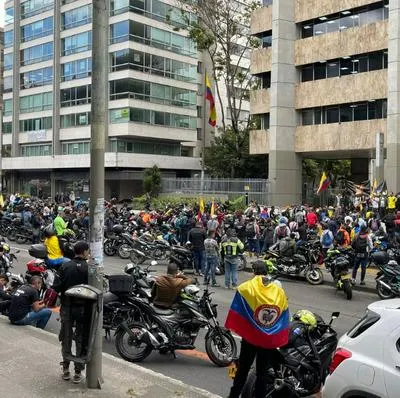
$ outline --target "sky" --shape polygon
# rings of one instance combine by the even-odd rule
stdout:
[[[0,27],[4,27],[4,6],[5,0],[0,0]]]

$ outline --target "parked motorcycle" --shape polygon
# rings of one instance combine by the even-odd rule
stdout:
[[[265,397],[276,397],[295,398],[311,396],[319,392],[322,385],[328,375],[330,363],[338,342],[337,333],[332,327],[333,320],[337,318],[341,314],[338,312],[333,312],[329,323],[327,325],[320,317],[315,328],[311,329],[307,325],[301,326],[297,324],[291,328],[291,334],[289,344],[279,349],[276,356],[278,362],[275,367],[268,370],[266,376],[268,383]],[[253,369],[249,374],[241,396],[243,398],[253,398],[255,390],[256,374]]]
[[[276,273],[282,276],[299,276],[304,275],[306,279],[310,284],[314,285],[323,284],[323,274],[317,265],[317,257],[311,249],[311,244],[305,243],[303,248],[299,247],[299,253],[294,254],[292,257],[285,257],[280,255],[280,253],[273,248],[267,251],[264,257],[265,260],[271,260],[275,263]]]
[[[131,362],[141,362],[154,350],[164,353],[171,352],[175,357],[175,349],[190,350],[195,349],[194,344],[201,328],[209,328],[205,338],[206,351],[211,361],[219,366],[228,366],[236,355],[237,350],[236,343],[230,331],[220,326],[217,319],[217,305],[211,302],[211,293],[206,286],[202,298],[197,298],[198,287],[194,285],[189,285],[184,290],[175,310],[161,309],[148,303],[145,299],[137,297],[132,299],[143,317],[141,322],[122,321],[116,333],[116,348],[121,357]]]
[[[348,270],[351,264],[349,259],[352,258],[351,249],[344,249],[336,248],[334,249],[329,249],[325,261],[325,266],[330,272],[334,280],[335,286],[338,290],[343,290],[346,296],[347,300],[352,300],[352,289],[351,276]]]
[[[396,297],[400,297],[400,268],[397,262],[386,252],[380,251],[382,252],[375,252],[370,255],[371,259],[374,263],[379,269],[379,270],[376,276],[376,286],[377,292],[380,298],[384,300],[389,299]]]

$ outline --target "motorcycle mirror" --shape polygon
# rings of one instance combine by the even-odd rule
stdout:
[[[340,313],[341,312],[333,312],[331,316],[332,319],[337,319],[339,317]]]

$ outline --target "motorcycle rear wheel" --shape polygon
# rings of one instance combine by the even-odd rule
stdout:
[[[122,243],[118,248],[118,254],[121,259],[129,259],[130,257],[131,252],[131,248],[128,244]]]
[[[205,345],[206,351],[208,356],[213,363],[220,367],[226,367],[230,365],[237,354],[237,346],[235,340],[230,331],[224,328],[215,328],[206,336]]]
[[[141,264],[145,262],[146,258],[145,256],[140,255],[136,252],[133,249],[130,254],[130,261],[135,264]]]
[[[16,243],[21,244],[23,244],[27,242],[27,238],[25,236],[21,235],[16,235],[15,239]]]
[[[350,280],[347,280],[343,281],[343,290],[346,296],[347,301],[352,299],[352,288]]]
[[[377,283],[377,293],[378,295],[382,300],[391,299],[395,297],[395,294],[383,286],[379,283]],[[385,278],[382,280],[386,282],[385,283],[389,284],[389,281]]]
[[[12,228],[10,228],[7,233],[7,239],[11,241],[15,241],[16,237],[16,230]]]
[[[132,362],[140,362],[149,356],[152,351],[152,347],[146,343],[130,336],[127,331],[122,329],[118,331],[116,337],[115,344],[118,354],[125,360]],[[137,330],[140,334],[140,330],[143,329],[143,324],[136,322],[131,322],[128,327],[132,331]],[[135,350],[136,347],[142,348],[135,353]],[[139,342],[140,346],[137,345]]]
[[[306,271],[305,276],[307,281],[312,285],[317,285],[322,284],[324,280],[322,271],[317,267],[313,268],[310,268]]]
[[[116,250],[114,246],[113,245],[112,241],[106,241],[104,244],[104,253],[108,256],[114,256],[116,254]]]

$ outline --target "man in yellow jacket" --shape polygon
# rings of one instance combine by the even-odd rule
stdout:
[[[388,211],[393,212],[394,212],[396,208],[397,198],[393,193],[392,191],[389,197],[388,195],[387,207]]]

